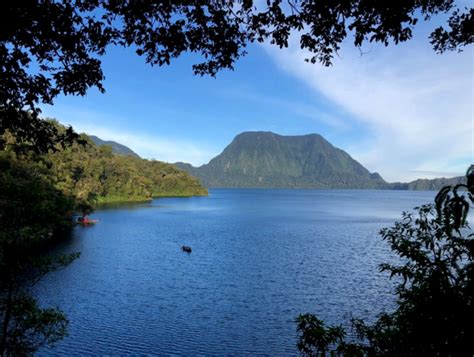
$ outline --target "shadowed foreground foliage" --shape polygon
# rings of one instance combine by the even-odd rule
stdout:
[[[46,248],[60,235],[66,233],[70,225],[70,215],[75,206],[75,199],[54,187],[51,182],[51,173],[41,160],[25,162],[6,152],[0,152],[0,321],[1,325],[0,336],[0,356],[20,356],[33,354],[39,347],[53,344],[66,335],[67,319],[58,308],[41,308],[33,297],[31,290],[38,281],[48,273],[62,268],[70,264],[78,255],[55,256],[45,253]]]
[[[469,210],[474,201],[474,164],[467,171],[467,185],[459,184],[452,187],[448,186],[440,190],[433,204],[420,206],[415,213],[403,213],[402,220],[390,228],[386,228],[381,231],[382,238],[389,244],[392,251],[400,257],[398,264],[381,264],[381,271],[386,271],[399,282],[396,288],[397,304],[395,311],[391,313],[382,313],[374,324],[368,324],[362,319],[353,319],[351,322],[359,342],[346,340],[346,331],[340,326],[326,327],[322,321],[312,314],[300,315],[296,320],[299,335],[298,348],[302,354],[313,356],[326,356],[328,352],[341,356],[474,356],[474,345],[471,340],[474,335],[474,325],[471,320],[474,315],[474,236],[467,222]]]

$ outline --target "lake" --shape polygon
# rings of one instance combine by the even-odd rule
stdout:
[[[41,303],[60,307],[70,319],[69,336],[52,349],[40,350],[40,355],[292,355],[297,354],[294,319],[301,313],[313,312],[329,323],[342,323],[352,316],[372,319],[384,309],[391,309],[394,299],[387,275],[378,272],[378,265],[393,258],[387,246],[378,235],[379,229],[392,225],[400,216],[401,212],[433,200],[435,192],[333,190],[263,190],[218,189],[210,191],[209,197],[155,199],[149,203],[125,205],[97,210],[93,216],[101,221],[95,226],[75,228],[72,237],[57,249],[62,253],[81,251],[81,257],[69,267],[46,277],[35,289]],[[182,244],[192,246],[192,254],[181,251]]]

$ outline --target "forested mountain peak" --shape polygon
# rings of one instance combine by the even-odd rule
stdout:
[[[386,182],[377,174],[372,174],[343,150],[336,148],[319,134],[286,136],[264,131],[252,131],[238,134],[221,154],[212,159],[208,164],[195,168],[187,164],[177,163],[177,166],[199,177],[207,187],[217,187],[306,188],[379,188],[385,186]]]
[[[371,173],[362,165],[351,157],[348,153],[334,146],[322,136],[318,134],[294,135],[290,136],[282,135],[267,131],[249,131],[238,134],[224,150],[207,164],[198,167],[194,167],[187,163],[177,162],[176,166],[200,178],[204,185],[208,187],[230,187],[279,188],[333,188],[366,189],[434,190],[438,190],[444,186],[464,182],[466,177],[426,179],[421,179],[406,183],[387,183],[378,172]]]

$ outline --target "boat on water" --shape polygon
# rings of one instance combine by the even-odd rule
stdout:
[[[183,245],[181,248],[183,252],[190,253],[192,252],[192,248],[189,246]]]
[[[92,225],[97,223],[99,221],[96,219],[91,219],[86,216],[75,216],[74,218],[73,216],[73,221],[75,224],[88,225]]]
[[[92,225],[97,223],[99,221],[96,219],[88,219],[90,220],[85,220],[81,222],[77,222],[80,224],[85,225]]]

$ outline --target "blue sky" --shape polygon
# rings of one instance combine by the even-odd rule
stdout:
[[[53,107],[43,107],[44,115],[71,125],[78,131],[96,135],[107,140],[115,140],[130,147],[143,157],[171,162],[184,161],[200,166],[221,152],[239,132],[254,130],[272,131],[284,135],[319,133],[336,146],[346,151],[371,171],[378,171],[387,181],[406,181],[421,177],[452,176],[462,174],[473,159],[473,89],[474,77],[472,45],[462,53],[434,54],[426,37],[431,27],[422,26],[409,43],[387,48],[375,45],[365,45],[363,55],[348,43],[344,44],[339,57],[330,68],[304,63],[305,54],[294,44],[284,51],[267,45],[252,45],[247,56],[236,63],[235,71],[223,71],[215,78],[194,76],[190,66],[200,59],[188,54],[166,67],[150,67],[130,49],[111,48],[103,59],[106,94],[101,94],[93,88],[85,97],[59,97]]]

